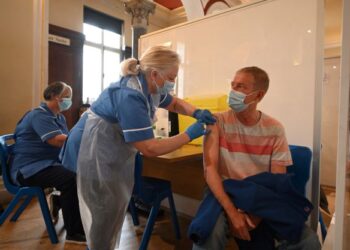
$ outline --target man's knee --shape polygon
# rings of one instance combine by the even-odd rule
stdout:
[[[228,223],[226,217],[224,213],[221,213],[216,223],[212,233],[212,237],[218,240],[224,237],[227,237],[228,225]]]
[[[194,244],[192,250],[204,250],[215,249],[217,250],[224,249],[227,242],[228,234],[228,225],[227,220],[224,213],[221,213],[210,235],[203,244],[199,245]]]
[[[301,240],[303,247],[302,249],[309,250],[307,249],[313,250],[317,250],[321,249],[321,245],[319,241],[318,235],[310,228],[306,226],[305,227],[302,234]]]

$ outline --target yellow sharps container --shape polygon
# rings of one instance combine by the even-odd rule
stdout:
[[[227,102],[227,95],[223,94],[215,94],[217,95],[213,95],[197,96],[184,98],[185,101],[193,105],[199,109],[207,109],[214,113],[226,111],[229,108]],[[184,132],[188,126],[195,122],[195,119],[191,117],[187,116],[179,115],[179,132]],[[199,137],[191,142],[189,144],[202,145],[203,141],[203,137]]]

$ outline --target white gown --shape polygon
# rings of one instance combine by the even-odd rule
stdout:
[[[83,134],[78,159],[77,184],[80,210],[84,229],[90,250],[111,250],[116,248],[119,244],[120,236],[123,223],[126,212],[132,193],[134,182],[134,165],[136,150],[131,144],[125,143],[120,125],[110,123],[90,111],[88,117]]]

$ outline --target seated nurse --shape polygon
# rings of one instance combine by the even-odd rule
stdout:
[[[79,212],[75,173],[63,167],[59,160],[59,156],[60,150],[67,137],[68,131],[65,119],[61,112],[69,109],[72,103],[72,88],[63,82],[55,82],[48,85],[45,90],[43,95],[45,101],[41,103],[38,107],[26,113],[17,124],[14,134],[15,138],[14,155],[13,163],[11,167],[11,176],[13,181],[18,184],[28,186],[38,186],[44,188],[53,187],[60,191],[59,202],[61,206],[63,215],[64,225],[67,232],[66,240],[75,243],[85,242],[85,238]]]
[[[216,121],[208,110],[200,110],[180,99],[167,94],[174,88],[174,82],[178,74],[180,59],[177,53],[166,47],[156,46],[147,50],[142,56],[139,61],[133,58],[123,61],[121,65],[122,73],[122,78],[103,91],[99,97],[71,131],[62,154],[62,159],[64,166],[77,172],[78,193],[80,209],[85,233],[86,233],[89,250],[102,249],[114,249],[119,241],[120,234],[129,201],[131,197],[134,181],[134,161],[137,150],[147,156],[157,156],[173,151],[192,140],[205,134],[204,123],[212,124]],[[168,138],[159,140],[154,138],[152,126],[155,110],[159,107],[181,114],[195,117],[197,122],[188,127],[184,133]]]

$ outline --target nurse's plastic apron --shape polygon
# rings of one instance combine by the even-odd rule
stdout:
[[[117,124],[113,124],[106,121],[89,110],[88,116],[82,137],[78,160],[77,183],[80,210],[84,229],[86,236],[88,245],[90,250],[109,250],[118,247],[123,223],[126,212],[131,196],[134,183],[134,165],[136,150],[131,144],[125,143],[121,127]],[[142,93],[142,85],[138,82],[138,88]]]

